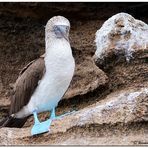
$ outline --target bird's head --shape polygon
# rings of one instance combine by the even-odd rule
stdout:
[[[49,37],[60,39],[64,39],[68,41],[69,41],[69,37],[68,39],[69,36],[70,24],[69,20],[62,16],[55,16],[51,18],[47,23],[45,29],[46,34],[46,38],[51,38]]]

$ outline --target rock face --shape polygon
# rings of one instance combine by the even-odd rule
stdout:
[[[113,56],[116,56],[121,58],[122,55],[126,60],[128,62],[134,58],[134,54],[141,52],[146,52],[148,49],[148,38],[147,40],[148,32],[148,25],[143,22],[139,20],[137,20],[130,15],[126,13],[120,13],[118,14],[117,14],[108,19],[96,33],[96,37],[95,41],[96,43],[97,49],[94,56],[96,61],[98,61],[97,63],[101,62],[102,63],[105,59],[106,58]]]
[[[70,87],[66,93],[63,99],[66,99],[71,98],[77,96],[83,95],[93,91],[99,87],[99,86],[103,86],[107,85],[108,81],[108,77],[106,75],[102,70],[97,67],[91,58],[87,58],[81,63],[76,65],[75,74],[71,83]]]
[[[0,16],[3,18],[0,24],[1,41],[0,46],[0,60],[1,62],[0,67],[2,82],[2,93],[0,96],[0,118],[4,117],[8,110],[9,102],[6,98],[4,90],[8,91],[9,84],[15,82],[19,72],[27,63],[44,53],[44,31],[43,22],[51,15],[61,12],[65,16],[69,16],[72,26],[70,34],[70,39],[74,57],[76,62],[76,68],[74,77],[70,86],[63,99],[59,104],[57,108],[57,115],[72,110],[76,110],[76,112],[59,120],[53,121],[49,132],[41,135],[31,137],[30,132],[34,119],[30,117],[22,129],[13,128],[0,128],[0,145],[129,145],[148,144],[148,76],[148,70],[147,61],[148,63],[147,41],[148,27],[144,22],[134,19],[130,14],[120,13],[115,15],[106,21],[101,19],[108,17],[113,13],[105,13],[102,17],[101,12],[104,7],[112,8],[113,4],[109,5],[105,4],[97,5],[88,3],[88,4],[81,3],[78,7],[71,10],[66,7],[75,6],[68,3],[61,9],[64,4],[48,4],[34,3],[30,4],[28,3],[16,4],[8,3],[4,9],[3,4],[0,5],[1,11]],[[49,113],[45,113],[38,115],[41,121],[49,118]],[[86,11],[81,13],[79,17],[75,18],[75,12],[79,13],[87,7]],[[95,52],[96,65],[92,58]],[[94,44],[95,34],[96,30],[96,47]],[[23,9],[24,14],[20,13]],[[96,15],[93,15],[97,12],[100,12]],[[98,27],[102,29],[97,31]],[[124,9],[125,5],[121,4]],[[44,20],[40,21],[41,17]],[[133,7],[137,7],[135,4]]]
[[[90,3],[81,2],[75,3],[68,2],[64,3],[59,2],[55,2],[49,3],[51,2],[40,3],[36,2],[20,3],[13,3],[9,2],[11,3],[2,3],[0,4],[1,14],[3,16],[11,16],[11,14],[15,15],[17,17],[30,17],[44,21],[49,19],[49,17],[51,17],[55,15],[59,15],[60,14],[66,16],[67,18],[82,19],[88,20],[93,19],[99,18],[101,21],[101,19],[105,19],[120,11],[129,11],[130,13],[134,13],[138,16],[139,15],[146,15],[148,11],[147,10],[147,3],[143,4],[143,3],[134,4],[130,3],[109,3],[111,4],[105,3],[100,3],[96,2]],[[106,9],[109,9],[109,11],[104,10]],[[77,16],[74,14],[78,14]],[[137,13],[138,10],[138,15]],[[21,6],[21,10],[20,8]]]

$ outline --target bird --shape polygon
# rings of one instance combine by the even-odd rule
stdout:
[[[10,98],[11,100],[10,108],[8,116],[0,123],[0,127],[16,127],[20,128],[24,125],[28,118],[32,115],[34,116],[34,124],[31,130],[31,135],[34,135],[46,132],[48,132],[52,121],[53,120],[59,117],[55,113],[55,108],[57,107],[58,103],[61,99],[67,90],[74,74],[75,68],[75,61],[72,52],[71,46],[69,41],[70,23],[68,19],[63,16],[54,16],[48,21],[45,27],[45,54],[41,56],[37,59],[32,61],[22,69],[12,89]],[[40,122],[37,115],[39,113],[43,112],[46,111],[50,111],[51,113],[50,118],[46,121]]]

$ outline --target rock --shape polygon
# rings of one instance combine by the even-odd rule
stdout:
[[[95,53],[94,58],[97,64],[99,65],[108,64],[111,60],[112,62],[116,60],[124,59],[128,62],[135,58],[138,53],[143,54],[147,57],[148,57],[147,52],[148,54],[148,38],[147,40],[148,32],[148,25],[143,22],[139,20],[137,20],[130,15],[126,13],[120,13],[115,15],[108,19],[96,33],[96,37],[95,41],[96,43],[97,49]]]
[[[74,76],[71,83],[70,87],[66,93],[64,97],[64,99],[66,99],[74,97],[79,95],[83,95],[93,91],[100,86],[104,86],[107,85],[108,81],[108,78],[104,72],[96,66],[92,59],[93,58],[88,57],[80,63],[76,65],[76,68]]]
[[[3,88],[3,86],[1,78],[0,79],[0,94]]]
[[[113,124],[122,122],[123,123],[133,122],[142,120],[142,119],[148,112],[148,107],[147,109],[148,103],[147,104],[148,98],[148,88],[147,87],[139,89],[137,88],[129,88],[124,90],[118,91],[114,93],[108,95],[105,99],[94,104],[84,109],[79,111],[74,115],[67,117],[66,117],[69,121],[68,123],[65,119],[64,125],[63,132],[66,131],[67,127],[72,126],[70,127],[77,126],[83,126],[87,124]],[[62,124],[59,124],[61,127],[60,129],[62,130]],[[57,127],[55,128],[58,129]]]
[[[91,135],[99,126],[99,135],[104,134],[100,137],[105,139],[104,135],[114,138],[112,136],[108,135],[107,130],[105,134],[104,132],[108,126],[104,125],[112,126],[116,125],[120,123],[127,125],[131,123],[134,123],[142,121],[147,121],[148,107],[148,88],[146,87],[137,89],[129,88],[110,94],[103,100],[76,112],[59,120],[53,121],[50,130],[50,132],[45,134],[30,138],[30,132],[31,128],[24,128],[20,129],[12,128],[4,128],[0,129],[0,143],[3,145],[13,145],[16,143],[20,145],[29,144],[27,145],[34,144],[54,144],[58,145],[63,144],[69,144],[73,145],[77,143],[77,144],[84,145],[88,144],[90,145],[101,144],[97,141],[94,140],[97,139],[98,135],[93,135],[93,141]],[[120,143],[117,141],[105,141],[108,143],[113,143],[116,145]],[[122,138],[121,134],[119,140],[123,144],[127,144]],[[112,132],[112,135],[117,136],[119,131],[113,134],[114,131],[110,130],[109,132]],[[126,131],[126,136],[130,136],[131,132]],[[85,129],[84,134],[80,133]],[[133,140],[137,140],[136,136]],[[74,134],[76,141],[74,140]],[[91,129],[87,131],[86,129]],[[72,133],[70,134],[71,129]],[[79,132],[77,131],[79,128]],[[61,136],[58,134],[62,134]]]

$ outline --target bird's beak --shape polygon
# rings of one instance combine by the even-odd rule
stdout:
[[[57,37],[57,38],[61,38],[64,37],[68,42],[69,40],[68,36],[69,28],[69,27],[65,25],[57,25],[57,27],[56,25],[54,30]]]

